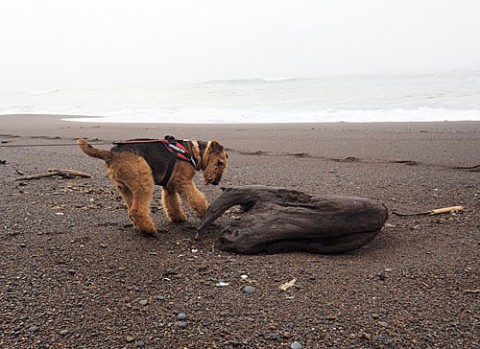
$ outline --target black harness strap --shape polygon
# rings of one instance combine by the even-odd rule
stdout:
[[[171,154],[166,172],[164,177],[160,183],[160,184],[162,187],[166,186],[170,179],[172,175],[175,164],[177,160],[177,156],[176,151],[172,151]]]

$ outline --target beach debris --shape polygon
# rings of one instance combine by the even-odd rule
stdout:
[[[230,285],[228,282],[218,281],[220,282],[216,283],[216,287],[226,287]]]
[[[16,181],[25,180],[30,180],[43,178],[48,177],[59,176],[65,179],[70,179],[74,177],[90,178],[92,177],[90,174],[74,170],[58,169],[48,169],[48,173],[42,173],[26,176],[19,177],[14,180],[18,180]]]
[[[428,215],[435,215],[445,213],[452,213],[465,210],[463,206],[457,205],[459,206],[453,206],[435,209],[428,211],[417,212],[411,213],[407,213],[395,211],[391,211],[391,213],[396,215],[399,216],[407,216]]]
[[[224,191],[208,209],[198,227],[197,238],[220,216],[233,206],[240,206],[243,211],[241,218],[223,229],[222,235],[219,240],[219,249],[245,254],[276,253],[294,251],[329,254],[345,253],[359,248],[370,242],[379,232],[387,220],[388,210],[380,201],[366,198],[331,195],[310,195],[299,191],[283,188],[258,185],[250,185],[223,189]]]
[[[297,280],[296,279],[295,277],[293,280],[292,278],[292,280],[285,283],[279,286],[279,289],[283,291],[285,291],[294,286]]]
[[[480,293],[480,289],[466,289],[465,288],[464,293],[476,294]]]

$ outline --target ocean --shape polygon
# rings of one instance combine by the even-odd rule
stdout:
[[[187,84],[181,84],[78,89],[61,87],[52,89],[0,94],[0,115],[13,114],[53,114],[66,115],[65,120],[84,122],[163,123],[301,123],[330,122],[366,122],[459,121],[480,121],[480,71],[412,75],[338,76],[273,80],[262,79],[211,81]],[[88,116],[80,118],[74,116]]]

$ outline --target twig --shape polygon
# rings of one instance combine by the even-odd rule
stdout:
[[[435,209],[428,211],[412,213],[404,213],[395,211],[391,211],[391,213],[396,215],[399,216],[406,216],[427,215],[434,215],[443,213],[447,213],[459,211],[463,211],[465,207],[461,206],[453,206],[451,207],[447,207]]]

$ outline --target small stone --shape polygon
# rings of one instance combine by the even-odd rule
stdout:
[[[165,300],[165,297],[162,295],[157,295],[153,298],[156,300],[160,301]]]
[[[24,243],[22,243],[19,245],[21,248],[25,248],[27,245]]]
[[[372,313],[372,319],[378,319],[380,317],[379,314],[374,313],[373,315]]]
[[[134,341],[134,337],[132,336],[127,336],[126,338],[126,342],[129,343],[133,342]]]
[[[144,306],[148,305],[149,301],[146,299],[142,300],[140,300],[139,303],[140,305]]]
[[[240,276],[242,280],[244,280],[248,279],[248,275],[244,274],[243,274]]]
[[[254,294],[256,292],[256,288],[252,286],[249,285],[244,287],[244,292],[248,294]]]
[[[187,319],[187,315],[184,313],[181,313],[177,314],[177,319],[179,320],[183,320]]]
[[[187,326],[187,323],[184,321],[177,321],[173,324],[177,327],[183,328]]]
[[[101,243],[99,246],[102,248],[107,248],[107,244]]]
[[[136,347],[141,348],[145,347],[145,341],[141,340],[140,340],[136,342],[135,345]]]
[[[379,325],[386,328],[388,327],[388,323],[383,321],[379,321],[378,324]]]
[[[65,336],[69,334],[69,331],[66,329],[64,329],[60,331],[59,334],[63,336]]]
[[[216,286],[217,287],[224,287],[229,286],[229,283],[221,281],[217,283]]]
[[[35,325],[31,326],[28,330],[30,332],[34,333],[39,331],[39,327]]]
[[[303,347],[298,341],[294,341],[290,346],[291,349],[302,349]]]

